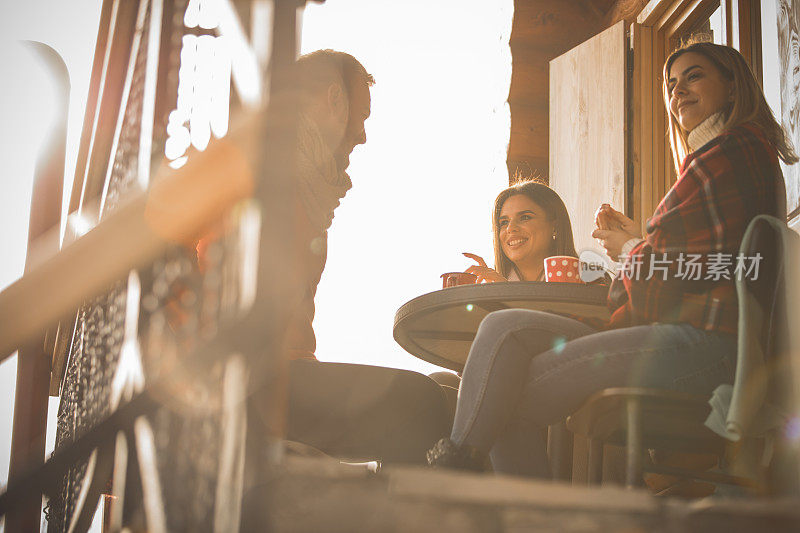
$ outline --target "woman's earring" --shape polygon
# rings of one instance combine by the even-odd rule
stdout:
[[[556,233],[553,233],[552,238],[552,240],[556,240]]]

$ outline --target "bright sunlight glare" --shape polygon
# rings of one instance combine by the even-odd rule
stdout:
[[[353,186],[337,210],[330,233],[328,262],[317,293],[317,311],[314,327],[318,339],[317,355],[320,360],[380,365],[427,372],[441,370],[406,353],[392,338],[393,313],[408,300],[441,287],[440,273],[464,269],[471,264],[460,252],[475,252],[492,264],[491,211],[495,195],[509,184],[505,161],[511,123],[507,102],[511,72],[509,41],[513,11],[513,1],[410,1],[332,0],[320,5],[309,4],[303,16],[302,53],[326,47],[353,54],[377,80],[372,92],[372,113],[366,124],[367,143],[354,149],[349,170]]]
[[[328,47],[354,54],[377,79],[372,91],[372,116],[366,123],[368,142],[355,150],[349,170],[354,184],[338,210],[330,233],[328,262],[317,296],[317,354],[321,360],[363,363],[431,372],[437,368],[405,353],[392,339],[393,313],[406,301],[440,287],[440,273],[465,269],[470,263],[460,252],[476,252],[491,262],[491,208],[495,195],[507,185],[506,154],[510,125],[507,101],[511,74],[510,37],[513,1],[447,1],[329,0],[323,4],[309,3],[302,18],[302,53]],[[0,266],[0,288],[4,288],[23,273],[34,159],[54,114],[49,73],[17,39],[39,40],[53,47],[66,61],[71,83],[66,169],[65,198],[69,197],[102,0],[75,0],[71,2],[31,0],[0,5],[0,18],[6,25],[0,65],[13,81],[1,84],[0,112],[3,117],[1,146],[4,169],[0,199],[0,247],[5,257]],[[179,138],[169,146],[176,167],[186,160],[181,155],[189,143],[204,145],[212,130],[215,137],[226,132],[227,114],[216,111],[210,98],[202,136],[196,140],[174,127]],[[0,427],[11,428],[16,360],[15,356],[0,364]],[[10,434],[0,441],[0,486],[7,481]],[[48,428],[50,434],[54,430],[57,399],[51,399]],[[80,220],[71,220],[77,231],[85,230]],[[48,435],[48,454],[53,448],[53,434]],[[197,23],[207,25],[202,13],[197,13]],[[221,53],[222,70],[231,67]],[[187,117],[180,115],[175,122],[182,125]]]

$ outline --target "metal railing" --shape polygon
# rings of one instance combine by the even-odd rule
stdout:
[[[254,214],[256,222],[254,289],[237,313],[222,318],[212,331],[183,351],[179,372],[184,380],[203,375],[229,353],[241,360],[252,391],[269,382],[277,406],[287,372],[282,350],[287,311],[295,297],[284,280],[291,271],[291,228],[272,222],[291,218],[296,106],[292,71],[297,52],[296,15],[304,0],[273,0],[266,106],[260,110],[235,114],[231,132],[201,152],[191,154],[186,165],[174,171],[156,162],[148,190],[131,194],[83,235],[75,234],[60,251],[46,250],[47,243],[57,242],[57,226],[31,243],[29,267],[22,278],[0,293],[0,361],[19,349],[20,370],[25,373],[27,359],[50,362],[50,355],[41,348],[44,332],[71,328],[76,310],[166,255],[171,250],[195,242],[210,226],[237,211]],[[25,451],[23,459],[13,457],[8,489],[0,495],[0,515],[5,515],[7,532],[38,528],[41,494],[54,497],[66,472],[78,463],[87,461],[95,476],[85,475],[84,484],[93,490],[108,483],[114,471],[114,491],[131,482],[121,450],[137,449],[140,473],[146,465],[140,421],[162,405],[175,373],[173,369],[115,396],[119,405],[101,420],[61,447],[45,463],[43,445],[14,435],[14,449]],[[114,64],[114,59],[130,55],[129,73],[158,71],[154,109],[163,108],[163,95],[171,88],[163,50],[170,33],[151,29],[159,12],[165,21],[187,4],[180,1],[139,0],[138,11],[125,2],[105,0],[101,19],[111,30],[99,36],[76,175],[84,174],[82,186],[77,179],[71,206],[81,208],[71,217],[100,218],[100,206],[87,193],[106,175],[106,181],[114,164],[114,148],[125,128],[108,126],[113,116],[120,122],[127,112],[125,95],[109,89],[127,72]],[[154,511],[152,486],[142,499],[149,530],[166,529],[166,521]],[[159,33],[162,43],[135,67],[136,34],[142,40]],[[70,519],[72,527],[86,528],[95,508],[93,501],[76,507]],[[249,425],[249,437],[262,442],[274,437],[266,427],[283,427],[280,419],[267,425]],[[23,376],[18,381],[28,393],[27,385],[43,376]],[[110,520],[121,526],[123,519],[121,504]],[[14,419],[42,415],[18,410]],[[144,493],[152,480],[138,476]],[[148,117],[148,109],[137,109],[137,118]],[[47,394],[39,382],[34,395]],[[157,133],[151,133],[148,146],[152,146]],[[276,407],[275,417],[286,416]],[[150,62],[162,59],[157,69]]]

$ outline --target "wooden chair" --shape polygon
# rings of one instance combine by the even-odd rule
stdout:
[[[649,449],[668,451],[714,454],[721,459],[729,442],[705,427],[704,423],[711,409],[708,396],[690,394],[667,390],[640,388],[610,388],[598,392],[589,398],[580,409],[567,419],[567,428],[574,433],[584,435],[589,439],[588,484],[599,484],[602,479],[603,446],[607,443],[624,446],[626,450],[626,486],[637,486],[643,483],[643,472],[652,472],[692,479],[754,487],[756,483],[752,479],[711,472],[702,472],[651,464],[643,459],[645,451]],[[753,221],[753,237],[741,252],[750,257],[758,251],[764,257],[758,279],[747,281],[745,287],[763,312],[758,339],[763,349],[764,357],[774,363],[779,359],[788,357],[787,329],[788,325],[785,303],[784,256],[780,236],[773,226],[760,217]],[[786,383],[789,373],[770,376],[769,401],[787,405],[786,400],[791,394],[791,382]],[[797,236],[793,235],[789,243],[794,249],[797,244]]]
[[[713,454],[721,458],[725,451],[725,440],[704,426],[704,422],[710,411],[708,397],[666,390],[639,388],[609,388],[596,393],[575,413],[567,421],[567,428],[575,433],[587,436],[589,440],[588,479],[589,484],[598,484],[602,481],[603,449],[604,443],[626,447],[626,486],[637,486],[642,484],[642,474],[646,471],[714,482],[742,485],[753,485],[748,479],[718,473],[698,472],[672,467],[649,464],[644,461],[644,453],[647,449]]]

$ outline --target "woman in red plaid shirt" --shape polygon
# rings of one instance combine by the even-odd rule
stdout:
[[[721,383],[732,383],[736,357],[737,306],[734,277],[753,273],[753,263],[736,255],[747,224],[758,214],[786,217],[785,187],[778,159],[790,164],[798,160],[781,126],[776,122],[748,65],[735,49],[709,43],[697,43],[675,51],[664,65],[664,93],[673,157],[679,177],[648,220],[644,239],[636,234],[636,223],[605,205],[597,214],[598,229],[593,233],[613,258],[623,256],[621,275],[613,282],[608,295],[612,316],[610,323],[589,325],[569,318],[530,310],[505,310],[489,314],[480,326],[465,366],[451,437],[438,442],[427,454],[432,466],[481,469],[488,453],[495,471],[523,475],[550,477],[542,429],[570,415],[593,393],[609,387],[640,386],[709,394]]]

